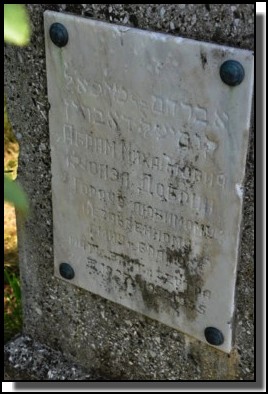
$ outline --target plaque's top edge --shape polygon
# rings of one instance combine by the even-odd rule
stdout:
[[[135,34],[146,34],[155,35],[155,37],[163,41],[167,41],[172,40],[178,43],[186,43],[189,45],[209,45],[211,49],[223,49],[227,50],[232,53],[233,52],[239,53],[242,55],[249,56],[247,55],[252,54],[252,61],[253,59],[254,51],[235,47],[228,46],[207,41],[200,41],[193,39],[177,36],[172,35],[164,32],[158,32],[150,30],[144,30],[139,28],[116,24],[107,22],[92,18],[89,18],[71,13],[65,13],[47,10],[44,13],[44,22],[46,17],[54,17],[67,19],[72,20],[75,18],[76,20],[80,19],[82,23],[82,21],[92,25],[93,26],[99,26],[108,27],[116,31],[123,32],[123,33],[131,30],[135,30]]]

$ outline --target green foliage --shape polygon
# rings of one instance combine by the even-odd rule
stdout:
[[[21,292],[20,281],[16,272],[9,272],[5,266],[4,272],[5,284],[8,285],[5,289],[5,302],[4,325],[4,341],[6,342],[19,332],[22,328],[22,315],[21,296]]]
[[[7,269],[5,267],[4,271],[5,283],[9,284],[12,290],[17,303],[20,303],[21,301],[21,296],[20,283],[18,278],[16,274],[14,273],[9,273]]]
[[[24,5],[18,4],[4,4],[4,41],[12,44],[19,45],[28,45],[30,38],[30,28],[27,11]],[[27,199],[21,187],[15,182],[11,180],[6,176],[4,176],[4,198],[8,201],[15,205],[16,208],[20,210],[24,213],[26,213],[28,209],[28,204]],[[8,119],[5,111],[4,127],[8,124]]]
[[[4,271],[5,283],[4,304],[5,302],[4,317],[4,341],[6,342],[10,339],[22,329],[22,318],[21,295],[21,291],[19,278],[17,272],[9,272],[7,267],[5,266]],[[28,44],[30,40],[30,26],[27,12],[25,5],[17,4],[4,4],[4,41],[11,44],[23,46]],[[14,204],[16,208],[25,214],[28,210],[28,203],[27,198],[19,184],[8,177],[4,175],[4,199]],[[11,130],[6,111],[6,107],[4,110],[5,146],[7,142],[11,142],[10,135]],[[11,167],[11,159],[9,163]]]
[[[27,11],[24,5],[20,4],[4,4],[4,41],[8,43],[23,46],[28,44],[30,39],[30,28]]]
[[[28,202],[26,197],[22,189],[19,184],[14,181],[12,181],[9,177],[5,175],[4,178],[4,199],[9,202],[15,205],[15,207],[23,213],[27,213],[28,209]]]

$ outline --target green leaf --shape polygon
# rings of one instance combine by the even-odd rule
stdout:
[[[27,11],[24,5],[20,4],[4,4],[4,41],[13,44],[22,46],[28,44],[30,39],[30,27],[28,15]]]
[[[10,284],[10,280],[11,282],[10,277],[7,270],[5,268],[4,270],[4,275],[7,283]]]
[[[13,273],[10,283],[10,285],[12,289],[17,302],[18,303],[20,302],[21,298],[21,293],[20,284],[18,278]]]
[[[28,202],[27,198],[20,185],[19,185],[14,181],[13,181],[6,176],[4,176],[4,199],[9,202],[15,205],[16,208],[24,213],[27,213],[28,209]]]
[[[21,292],[20,283],[19,279],[16,274],[13,273],[9,274],[7,269],[5,267],[4,270],[5,281],[9,284],[12,289],[17,302],[19,303],[21,300]]]

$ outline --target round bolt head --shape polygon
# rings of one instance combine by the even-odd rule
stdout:
[[[218,329],[214,327],[207,327],[205,330],[205,337],[208,343],[212,345],[218,346],[222,345],[224,341],[224,337],[221,331]]]
[[[59,47],[63,47],[67,44],[68,40],[68,34],[67,30],[64,25],[63,25],[60,23],[53,23],[50,28],[49,33],[50,33],[50,37],[52,41],[55,45]]]
[[[65,263],[61,263],[59,267],[59,271],[61,276],[66,279],[70,280],[74,278],[75,274],[73,268],[69,265],[71,264]]]
[[[243,66],[238,61],[232,60],[227,60],[221,65],[220,70],[220,76],[223,82],[228,85],[231,86],[236,86],[240,84],[243,81],[245,74]]]

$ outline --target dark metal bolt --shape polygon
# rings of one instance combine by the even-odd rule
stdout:
[[[50,37],[53,43],[59,47],[63,47],[67,44],[68,40],[68,32],[64,25],[63,25],[60,23],[53,23],[50,28],[49,33],[50,33]]]
[[[205,330],[205,337],[207,341],[209,344],[217,346],[222,345],[224,341],[224,337],[221,331],[218,329],[214,327],[207,327]]]
[[[66,279],[70,280],[74,278],[75,274],[75,273],[73,269],[68,263],[61,263],[59,267],[59,271],[61,276]]]
[[[243,66],[238,61],[232,60],[227,60],[221,65],[220,70],[220,74],[222,81],[226,84],[230,86],[236,86],[240,84],[243,81],[245,74]]]

